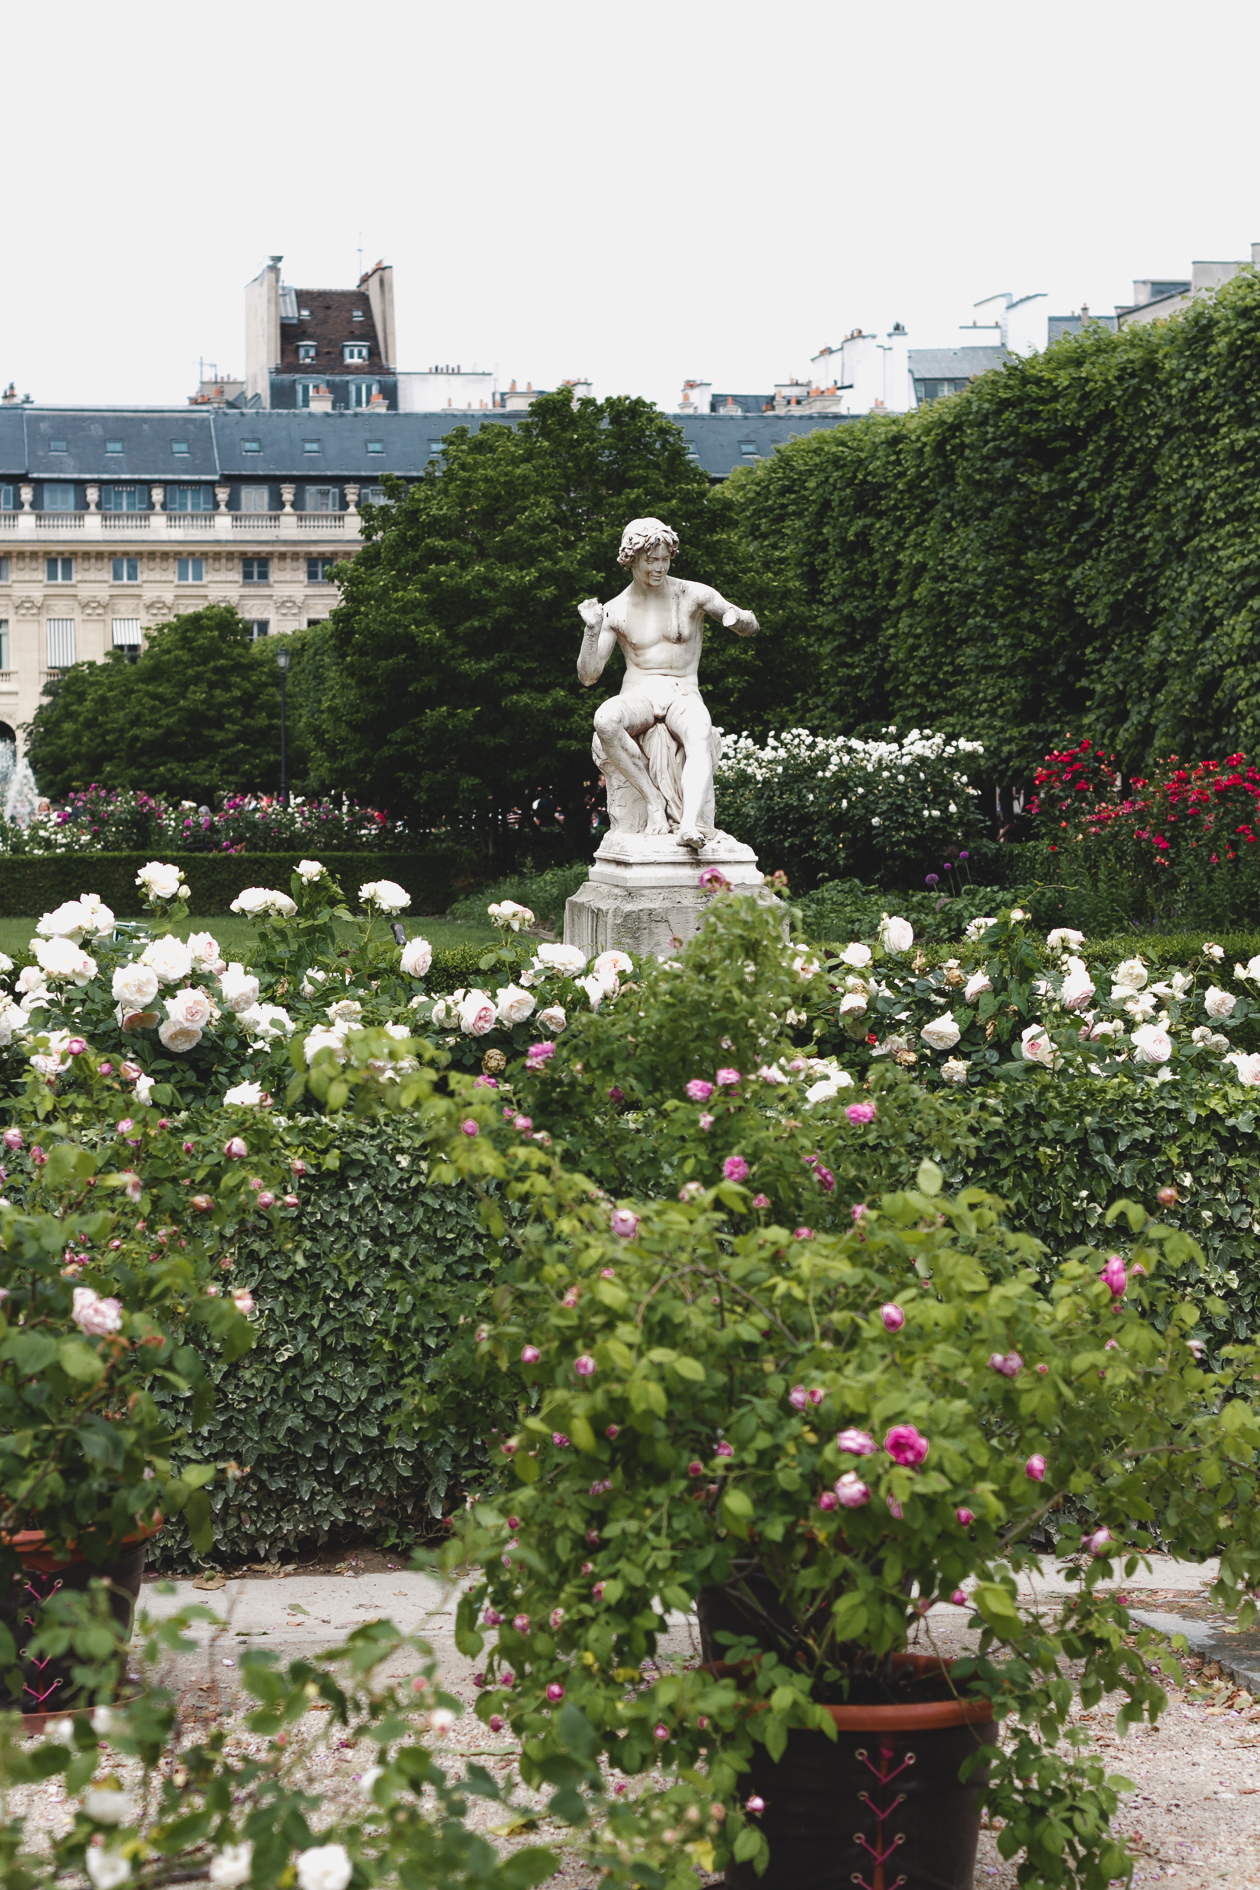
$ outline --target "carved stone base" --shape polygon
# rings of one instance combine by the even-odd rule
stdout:
[[[650,954],[666,959],[696,935],[715,894],[699,885],[700,873],[708,866],[718,867],[732,885],[754,889],[765,885],[753,849],[719,832],[696,852],[680,845],[675,836],[618,831],[605,836],[597,852],[588,882],[566,903],[564,939],[590,956],[616,946],[638,960]]]

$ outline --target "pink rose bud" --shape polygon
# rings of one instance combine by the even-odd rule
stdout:
[[[825,1511],[831,1511],[837,1508],[839,1501],[838,1497],[833,1491],[827,1490],[820,1495],[818,1502],[819,1508]]]
[[[698,1460],[692,1460],[688,1465],[688,1475],[692,1477],[701,1477],[704,1473],[704,1464]]]
[[[540,1362],[541,1354],[538,1348],[531,1344],[526,1344],[521,1350],[521,1361],[526,1364],[534,1364]]]
[[[865,1204],[857,1203],[852,1206],[851,1211],[851,1216],[855,1224],[860,1220],[868,1213]]]
[[[1170,1208],[1176,1205],[1179,1198],[1179,1192],[1176,1186],[1166,1186],[1157,1191],[1157,1200],[1162,1207]]]
[[[737,1154],[726,1157],[723,1166],[724,1177],[729,1181],[740,1182],[745,1181],[749,1173],[748,1162],[741,1156]]]
[[[847,1106],[845,1113],[851,1123],[856,1126],[868,1124],[875,1118],[876,1112],[875,1106],[869,1103],[862,1102]]]
[[[761,1193],[754,1195],[752,1204],[755,1208],[764,1210],[770,1206],[769,1198]]]
[[[840,1504],[846,1508],[853,1509],[863,1506],[870,1501],[870,1489],[853,1471],[843,1473],[834,1486],[835,1494]]]
[[[483,1613],[483,1623],[488,1627],[496,1627],[502,1623],[504,1618],[493,1606],[488,1606]]]
[[[913,1425],[905,1424],[891,1427],[884,1440],[885,1449],[895,1462],[904,1467],[918,1467],[927,1457],[930,1447],[929,1442]]]
[[[838,1433],[836,1441],[838,1450],[845,1453],[861,1456],[872,1455],[876,1448],[874,1440],[867,1432],[853,1428],[849,1428]]]
[[[112,1073],[113,1067],[111,1062],[106,1061],[99,1065],[99,1072],[103,1075],[108,1075]]]
[[[1122,1297],[1126,1290],[1127,1280],[1125,1265],[1121,1257],[1113,1254],[1108,1259],[1099,1277],[1115,1298]]]
[[[489,1729],[496,1734],[502,1732],[505,1726],[505,1722],[500,1715],[494,1714],[489,1718],[488,1723]]]
[[[713,1095],[714,1085],[703,1079],[693,1079],[686,1084],[686,1093],[689,1099],[698,1103],[706,1102]]]
[[[745,1802],[745,1810],[754,1815],[759,1815],[765,1812],[766,1806],[764,1799],[759,1794],[752,1794]]]
[[[515,1532],[521,1527],[520,1519],[514,1516],[509,1516],[507,1520],[507,1525],[511,1531]]]
[[[1112,1539],[1110,1530],[1103,1525],[1085,1539],[1083,1545],[1095,1558],[1105,1555]]]
[[[224,1146],[224,1153],[227,1158],[233,1160],[244,1159],[248,1154],[248,1146],[241,1137],[231,1137]]]
[[[887,1507],[893,1519],[898,1521],[903,1519],[903,1510],[901,1504],[895,1496],[888,1494],[885,1499]]]
[[[269,1190],[262,1190],[258,1196],[258,1206],[263,1209],[268,1209],[275,1205],[276,1196]]]
[[[698,1117],[698,1125],[702,1131],[708,1132],[711,1128],[715,1119],[711,1113],[705,1112]]]
[[[514,1455],[519,1447],[514,1440],[504,1440],[501,1448],[504,1453],[510,1456]]]
[[[961,1527],[969,1527],[975,1520],[975,1515],[970,1509],[961,1505],[956,1511],[956,1518]]]
[[[719,1069],[716,1073],[717,1087],[734,1087],[740,1083],[741,1077],[738,1069],[728,1068]]]
[[[1041,1375],[1047,1375],[1050,1369],[1047,1363],[1041,1362],[1036,1367],[1037,1373]]]
[[[797,1385],[788,1392],[788,1401],[796,1411],[804,1411],[808,1405],[808,1395],[806,1389],[803,1385]]]
[[[616,1276],[614,1269],[610,1267],[601,1268],[600,1278],[612,1279]]]
[[[236,1310],[243,1315],[247,1315],[255,1310],[255,1303],[252,1293],[247,1290],[241,1290],[232,1295]]]
[[[900,1307],[894,1303],[887,1303],[880,1307],[880,1315],[885,1328],[890,1332],[899,1331],[904,1324],[905,1318],[904,1313]]]
[[[570,1438],[565,1434],[557,1431],[552,1433],[552,1441],[554,1446],[561,1449],[570,1447]]]
[[[24,1145],[24,1139],[22,1133],[19,1129],[10,1127],[4,1131],[3,1140],[5,1147],[12,1151],[20,1150]]]
[[[473,1674],[472,1679],[472,1683],[476,1689],[480,1689],[484,1688],[486,1681],[484,1671],[480,1671]]]
[[[1148,1271],[1141,1262],[1136,1262],[1131,1269],[1133,1276],[1147,1277]]]
[[[521,1613],[513,1618],[512,1624],[515,1630],[521,1634],[525,1634],[529,1632],[530,1624],[530,1618],[528,1614]]]
[[[619,1433],[620,1426],[613,1424],[609,1424],[606,1429],[606,1436],[611,1440],[615,1440]]]
[[[87,1042],[80,1037],[72,1037],[66,1045],[67,1054],[71,1056],[77,1056],[85,1053],[87,1049]]]
[[[585,1538],[588,1546],[597,1546],[600,1539],[599,1532],[596,1528],[592,1527],[586,1531]]]
[[[669,1729],[662,1723],[658,1722],[654,1728],[654,1736],[659,1741],[666,1741],[670,1738]]]
[[[592,1592],[594,1598],[598,1603],[603,1601],[605,1583],[602,1580],[597,1582],[593,1585]]]
[[[574,1366],[575,1371],[579,1376],[588,1377],[594,1374],[596,1370],[596,1361],[589,1355],[578,1356]]]
[[[614,1234],[623,1238],[633,1238],[638,1229],[640,1217],[631,1211],[624,1209],[616,1209],[612,1215],[611,1229]]]
[[[826,1394],[822,1388],[816,1387],[811,1387],[808,1393],[809,1403],[814,1406],[819,1406],[824,1402]]]
[[[961,1607],[965,1607],[969,1605],[969,1599],[966,1593],[961,1588],[957,1588],[951,1593],[950,1600],[952,1604]]]
[[[1026,1460],[1025,1473],[1028,1478],[1037,1482],[1044,1480],[1047,1469],[1046,1459],[1040,1453],[1035,1453]]]
[[[1118,1341],[1113,1338],[1106,1341],[1104,1349],[1118,1349]]]
[[[512,1123],[513,1128],[521,1133],[529,1133],[532,1129],[532,1118],[521,1114],[513,1116]]]
[[[1188,1348],[1197,1360],[1202,1358],[1205,1348],[1204,1342],[1197,1339],[1188,1339],[1186,1342]]]
[[[553,1631],[558,1630],[562,1623],[564,1616],[564,1609],[556,1608],[552,1613],[550,1617],[550,1626]]]
[[[295,1177],[300,1178],[304,1177],[308,1172],[306,1163],[303,1160],[295,1159],[290,1162],[291,1171]]]
[[[806,1226],[802,1226],[794,1229],[794,1238],[798,1240],[811,1240],[814,1236],[814,1230]]]
[[[719,1458],[729,1458],[733,1456],[734,1452],[733,1447],[728,1441],[723,1439],[716,1444],[713,1454]]]
[[[476,1137],[479,1133],[479,1126],[475,1120],[470,1118],[465,1120],[461,1125],[462,1131],[467,1137]]]
[[[283,1205],[291,1209],[295,1209],[300,1205],[299,1198],[296,1194],[290,1193],[283,1196]]]

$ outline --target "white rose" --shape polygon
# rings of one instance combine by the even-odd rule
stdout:
[[[974,1004],[981,994],[992,991],[993,985],[987,973],[982,969],[973,973],[964,988],[964,1000],[969,1004]]]
[[[821,967],[817,959],[804,955],[795,958],[793,964],[793,970],[802,981],[808,981],[819,975]],[[598,960],[594,969],[598,969]]]
[[[1061,1001],[1068,1010],[1081,1011],[1085,1009],[1096,988],[1083,962],[1079,958],[1069,957],[1060,992]]]
[[[264,1039],[291,1035],[295,1027],[294,1021],[284,1007],[268,1004],[257,1004],[240,1014],[242,1023]]]
[[[132,1822],[136,1814],[136,1801],[130,1793],[113,1788],[89,1787],[83,1793],[84,1808],[88,1816],[99,1824],[120,1825]],[[78,1302],[81,1294],[91,1289],[75,1289],[74,1299]],[[110,1330],[118,1330],[115,1324]]]
[[[847,1071],[839,1070],[832,1074],[820,1079],[808,1087],[805,1092],[805,1101],[811,1104],[832,1099],[842,1090],[853,1086],[854,1079]]]
[[[518,932],[525,926],[535,923],[535,916],[532,910],[510,899],[496,904],[490,904],[487,908],[488,915],[496,925],[510,926],[512,930]]]
[[[1224,958],[1224,948],[1214,942],[1206,941],[1202,948],[1205,955],[1218,962]]]
[[[78,941],[84,932],[91,928],[93,919],[80,900],[66,901],[51,912],[43,914],[37,924],[36,931],[42,938],[64,937]]]
[[[855,969],[861,969],[869,966],[872,960],[872,953],[871,948],[864,944],[855,942],[849,944],[841,955],[841,962]]]
[[[28,966],[23,969],[16,981],[17,990],[25,995],[46,990],[46,974],[39,966]]]
[[[223,1096],[223,1106],[258,1107],[262,1105],[264,1090],[259,1081],[246,1080],[228,1089]]]
[[[68,938],[59,936],[33,941],[34,954],[45,977],[71,980],[78,986],[86,985],[96,974],[98,967],[94,959]]]
[[[220,952],[218,942],[208,931],[190,934],[187,943],[190,955],[195,964],[204,969],[217,970],[220,964]]]
[[[1148,981],[1148,973],[1141,959],[1135,958],[1121,963],[1112,973],[1113,989],[1113,1000],[1120,994],[1129,991],[1136,991],[1142,989]]]
[[[849,991],[840,1002],[838,1009],[840,1015],[861,1015],[865,1013],[868,1007],[867,997],[859,991]]]
[[[169,1050],[177,1054],[185,1054],[200,1042],[203,1034],[202,1030],[174,1018],[169,1018],[159,1025],[158,1033],[160,1041]]]
[[[893,953],[902,953],[909,950],[914,941],[914,933],[911,924],[903,918],[895,916],[891,917],[885,913],[882,918],[879,934],[881,943],[886,951]]]
[[[1119,1020],[1113,1019],[1100,1022],[1092,1026],[1089,1033],[1091,1040],[1099,1040],[1107,1038],[1124,1036],[1124,1026]]]
[[[500,1021],[508,1028],[524,1022],[536,1009],[536,1000],[529,992],[514,984],[510,984],[497,992],[497,1010]]]
[[[398,884],[389,880],[381,880],[362,884],[359,889],[359,899],[365,905],[375,905],[385,912],[396,913],[405,909],[410,903],[409,894]]]
[[[1237,1080],[1246,1087],[1260,1085],[1260,1053],[1245,1053],[1234,1051],[1223,1057],[1222,1061],[1234,1064],[1237,1074]]]
[[[538,1012],[536,1022],[546,1030],[556,1034],[562,1032],[567,1026],[567,1014],[564,1008],[558,1005],[552,1005]]]
[[[321,863],[311,860],[301,860],[296,869],[300,878],[308,884],[312,883],[323,877],[325,870]]]
[[[15,1031],[25,1023],[25,1014],[8,994],[0,994],[0,1047],[7,1047],[12,1043]]]
[[[1236,962],[1235,969],[1235,977],[1241,980],[1260,981],[1260,955],[1252,957],[1244,967]]]
[[[1017,907],[1013,907],[1010,911],[1010,919],[1011,923],[1017,923],[1025,921],[1029,915],[1021,908]]]
[[[414,978],[424,978],[432,965],[432,948],[428,941],[422,937],[412,938],[402,949],[401,958],[401,969],[404,975]]]
[[[6,953],[0,951],[0,973],[6,973],[12,971],[14,962]]]
[[[1047,945],[1050,950],[1060,952],[1067,950],[1075,952],[1085,943],[1085,935],[1071,928],[1063,927],[1052,930],[1047,936]]]
[[[324,971],[312,968],[307,973],[300,988],[302,995],[308,999],[313,999],[317,994],[317,986],[327,981],[328,974]]]
[[[214,1005],[208,994],[200,987],[188,986],[179,989],[165,1000],[168,1017],[173,1021],[201,1032],[210,1024],[214,1015]]]
[[[273,914],[285,917],[292,917],[297,911],[296,904],[289,895],[274,889],[251,887],[244,890],[231,904],[230,911],[247,916]]]
[[[944,1080],[951,1085],[962,1086],[966,1084],[968,1079],[969,1066],[967,1062],[959,1059],[949,1058],[941,1067],[941,1074]]]
[[[1204,997],[1204,1007],[1208,1016],[1217,1019],[1228,1018],[1236,1007],[1237,1001],[1236,997],[1215,986],[1209,986]]]
[[[320,1051],[326,1049],[333,1051],[337,1061],[343,1063],[346,1057],[346,1027],[342,1025],[325,1028],[318,1026],[311,1030],[305,1038],[304,1053],[307,1064],[311,1065]]]
[[[252,1869],[253,1842],[248,1839],[236,1844],[229,1844],[211,1858],[208,1869],[209,1881],[220,1890],[233,1890],[249,1881]]]
[[[130,1863],[127,1857],[117,1850],[89,1846],[85,1853],[84,1866],[95,1890],[115,1890],[130,1877]]]
[[[299,1853],[296,1862],[297,1878],[301,1890],[345,1890],[353,1873],[353,1867],[348,1852],[343,1845],[336,1843],[309,1849]]]
[[[362,1003],[357,998],[342,998],[327,1007],[327,1016],[332,1024],[359,1027],[362,1016]]]
[[[974,942],[981,938],[987,930],[999,922],[993,917],[977,917],[966,926],[964,933],[965,939]]]
[[[157,996],[159,981],[157,974],[150,966],[137,962],[130,962],[117,967],[112,975],[112,997],[133,1012],[143,1011],[149,1007]]]
[[[960,1039],[961,1033],[952,1016],[944,1015],[932,1021],[923,1027],[919,1033],[922,1040],[935,1050],[945,1050],[953,1048]]]
[[[1151,991],[1129,994],[1124,1000],[1123,1008],[1128,1015],[1139,1021],[1149,1018],[1157,1009],[1157,1000]],[[1112,992],[1113,1001],[1118,993]]]
[[[153,1077],[143,1073],[134,1082],[134,1094],[138,1102],[143,1106],[150,1106],[153,1085]]]
[[[485,1035],[494,1028],[496,1021],[496,1012],[493,1000],[482,990],[474,988],[468,991],[460,1005],[458,1015],[459,1027],[463,1033],[477,1037]]]
[[[112,934],[115,923],[115,913],[94,893],[80,894],[79,902],[89,919],[89,926],[97,938],[104,938]]]
[[[1054,1045],[1042,1026],[1034,1024],[1025,1028],[1021,1034],[1021,1051],[1025,1060],[1044,1066],[1053,1066],[1058,1060]]]
[[[587,958],[578,948],[564,944],[543,944],[537,947],[536,960],[547,968],[571,974],[575,974],[585,970]]]
[[[605,997],[610,994],[607,983],[603,978],[593,973],[579,981],[581,987],[586,993],[590,1002],[592,1010],[598,1011]]]
[[[247,1011],[259,1001],[260,985],[258,978],[246,972],[241,963],[233,961],[219,977],[219,988],[222,1001],[227,1009],[238,1014]]]
[[[625,952],[610,948],[597,956],[591,968],[595,974],[605,978],[610,974],[614,976],[627,975],[634,971],[633,961]]]
[[[175,866],[154,861],[141,868],[136,877],[136,884],[142,888],[151,900],[174,900],[179,893],[181,884],[181,874]]]
[[[169,984],[180,982],[192,973],[192,956],[187,945],[170,934],[162,938],[152,941],[141,954],[140,963],[151,967],[162,983]]]
[[[1132,1034],[1135,1061],[1144,1064],[1163,1064],[1171,1058],[1173,1046],[1168,1032],[1159,1024],[1147,1023],[1138,1027]]]

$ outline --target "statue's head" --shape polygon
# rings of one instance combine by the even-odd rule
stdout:
[[[631,520],[623,532],[618,555],[618,563],[632,568],[637,577],[658,585],[668,572],[670,562],[679,554],[679,540],[677,534],[659,519],[649,517]]]

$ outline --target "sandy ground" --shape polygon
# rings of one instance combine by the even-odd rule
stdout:
[[[1135,1883],[1172,1882],[1182,1890],[1260,1890],[1260,1676],[1254,1706],[1247,1685],[1251,1656],[1237,1656],[1205,1598],[1214,1568],[1157,1561],[1126,1593],[1160,1627],[1178,1622],[1198,1638],[1192,1673],[1158,1728],[1115,1735],[1115,1700],[1082,1717],[1109,1766],[1135,1782],[1116,1823],[1139,1854]],[[169,1591],[147,1582],[141,1605],[156,1616],[192,1600],[213,1608],[217,1622],[197,1630],[198,1651],[174,1660],[155,1677],[175,1688],[190,1726],[238,1718],[237,1661],[244,1646],[268,1646],[283,1660],[319,1651],[336,1635],[367,1619],[388,1615],[405,1631],[421,1633],[434,1646],[447,1688],[469,1708],[473,1702],[472,1665],[453,1646],[454,1599],[435,1582],[373,1556],[350,1560],[337,1571],[245,1576],[211,1592],[181,1581]],[[329,1815],[356,1802],[372,1752],[343,1741],[322,1715],[310,1714],[294,1742],[294,1762],[328,1794]],[[515,1780],[515,1747],[510,1738],[493,1736],[468,1711],[441,1746],[452,1768],[473,1756],[504,1783]],[[544,1841],[564,1859],[553,1890],[587,1890],[595,1875],[583,1867],[568,1829],[541,1819],[535,1832],[503,1843]],[[10,1810],[28,1814],[31,1829],[63,1829],[69,1812],[57,1782],[15,1794]],[[962,1610],[938,1606],[925,1618],[925,1631],[944,1654],[964,1651],[967,1639]],[[1013,1890],[1016,1867],[999,1859],[994,1832],[982,1833],[975,1884]],[[673,1616],[661,1658],[686,1659],[698,1656],[693,1625]],[[472,1799],[468,1821],[486,1830],[505,1822],[503,1808]],[[523,1813],[542,1814],[545,1799],[516,1787],[515,1801]],[[245,1749],[264,1747],[242,1727],[237,1737]],[[1050,1580],[1040,1591],[1048,1598],[1061,1584]]]

